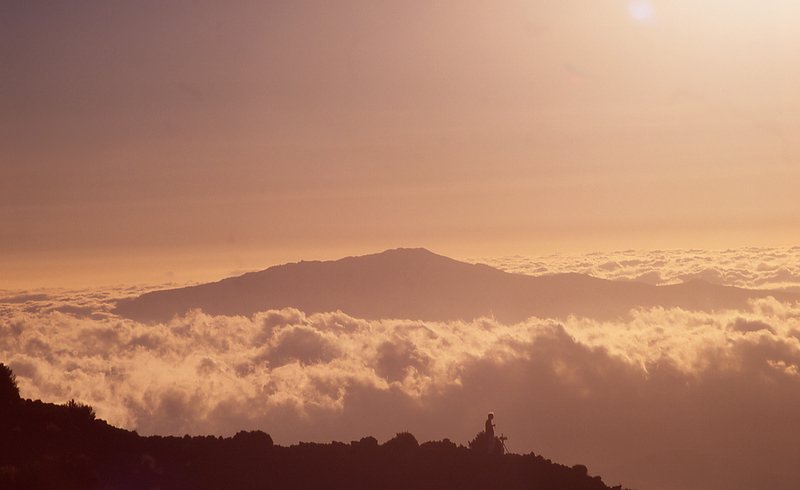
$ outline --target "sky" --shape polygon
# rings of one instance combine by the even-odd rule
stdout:
[[[792,0],[599,0],[415,1],[171,2],[35,1],[0,3],[2,75],[0,86],[0,288],[205,280],[291,260],[335,258],[403,246],[423,246],[456,257],[640,248],[790,246],[800,239],[797,188],[799,180],[800,58],[800,6]]]

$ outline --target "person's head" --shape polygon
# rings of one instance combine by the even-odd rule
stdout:
[[[488,414],[488,418],[491,419],[495,418],[494,417],[494,413],[493,412],[489,412]]]

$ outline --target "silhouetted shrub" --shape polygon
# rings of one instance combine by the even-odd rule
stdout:
[[[458,446],[449,439],[446,438],[440,441],[429,441],[422,444],[420,446],[421,449],[432,450],[442,452],[451,451],[456,450]]]
[[[408,432],[400,432],[393,438],[384,443],[382,447],[392,450],[398,450],[402,451],[409,450],[413,450],[419,447],[419,444],[415,436]]]
[[[253,431],[239,431],[233,436],[232,441],[239,446],[244,448],[251,449],[264,450],[273,447],[273,441],[270,435],[260,430]]]
[[[75,420],[81,422],[88,422],[96,419],[96,414],[91,406],[78,402],[73,399],[71,399],[66,405],[69,410],[70,416]]]
[[[19,389],[16,382],[16,377],[10,368],[4,364],[0,362],[0,404],[16,403],[20,398]]]
[[[468,444],[469,448],[482,453],[491,454],[503,454],[503,442],[496,436],[493,438],[487,435],[485,431],[480,431]]]
[[[588,474],[588,469],[585,465],[579,464],[577,464],[572,467],[573,471],[577,472],[580,476],[587,476]]]
[[[367,436],[362,438],[358,441],[354,441],[350,444],[353,446],[356,446],[361,448],[370,449],[378,447],[378,442],[376,438],[371,436]]]

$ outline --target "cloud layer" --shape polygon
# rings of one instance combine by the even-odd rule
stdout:
[[[144,434],[231,434],[243,429],[263,429],[284,445],[302,440],[353,440],[369,434],[385,440],[399,430],[409,430],[421,440],[448,438],[465,443],[480,430],[487,411],[494,410],[499,431],[509,434],[509,447],[516,452],[534,451],[565,464],[584,463],[609,482],[650,489],[791,489],[799,485],[800,381],[800,306],[767,299],[753,301],[746,309],[708,313],[659,308],[636,310],[625,320],[607,322],[575,317],[561,323],[536,317],[513,325],[482,318],[470,322],[366,321],[335,312],[310,315],[294,309],[264,311],[249,317],[212,316],[196,311],[166,323],[147,325],[109,314],[112,299],[139,292],[133,290],[9,293],[0,299],[0,358],[16,371],[23,396],[57,402],[73,398],[93,405],[101,418]]]
[[[485,263],[506,271],[536,275],[569,272],[577,272],[613,280],[639,281],[654,284],[672,284],[695,279],[700,279],[716,284],[758,289],[785,289],[800,290],[800,245],[789,248],[749,248],[718,250],[658,250],[652,251],[632,250],[582,255],[558,254],[540,257],[512,256],[494,258],[476,258],[471,261]]]

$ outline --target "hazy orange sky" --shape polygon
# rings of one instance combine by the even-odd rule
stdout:
[[[6,2],[0,9],[2,76],[0,80],[0,288],[118,282],[204,279],[289,260],[338,257],[400,246],[424,246],[452,256],[633,248],[712,247],[796,244],[800,238],[800,138],[800,6],[793,0],[671,0],[667,1],[583,0],[446,1],[138,2]]]

